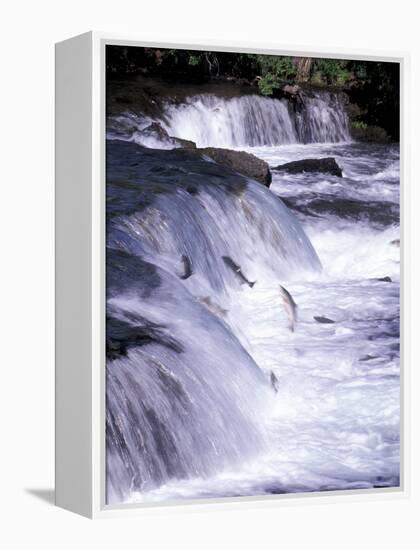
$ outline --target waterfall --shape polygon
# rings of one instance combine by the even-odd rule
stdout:
[[[228,147],[268,145],[275,145],[281,143],[293,143],[297,141],[297,135],[285,100],[280,101],[254,95],[225,99],[214,95],[204,94],[187,98],[186,102],[178,105],[167,104],[164,113],[164,120],[168,120],[165,126],[168,132],[172,135],[195,141],[199,147],[209,146]]]
[[[242,326],[235,305],[242,292],[251,291],[225,258],[229,258],[239,266],[244,277],[258,285],[268,281],[278,284],[294,274],[320,270],[320,264],[315,252],[299,223],[282,202],[265,187],[185,151],[157,151],[121,141],[109,141],[107,148],[107,459],[107,502],[113,503],[128,499],[131,494],[155,488],[170,480],[210,476],[227,467],[235,467],[266,448],[265,411],[273,397],[267,378],[248,353],[237,328]]]
[[[168,102],[164,109],[163,124],[170,135],[194,141],[199,147],[214,146],[220,147],[269,146],[284,144],[316,142],[333,142],[348,141],[350,137],[347,116],[341,103],[336,95],[327,93],[306,95],[294,106],[284,99],[275,99],[253,95],[248,95],[226,99],[214,95],[204,94],[188,97],[184,103],[176,104]]]
[[[336,94],[325,93],[323,94],[318,93],[304,98],[300,109],[296,112],[295,123],[299,139],[298,141],[302,143],[309,143],[313,142],[324,143],[350,141],[350,134],[348,118],[343,106]]]
[[[123,113],[113,117],[108,122],[108,138],[128,140],[150,148],[169,149],[176,147],[168,136],[194,141],[199,148],[208,146],[229,148],[263,146],[270,146],[299,143],[329,143],[350,141],[348,118],[342,103],[336,94],[324,92],[303,94],[295,102],[252,95],[228,98],[206,93],[191,96],[179,103],[171,99],[163,103],[161,117],[153,119],[140,113]],[[154,122],[158,122],[166,132],[166,137],[151,133],[146,129]]]
[[[135,277],[152,266],[139,260],[132,272],[132,285],[118,291],[112,288],[108,303],[108,309],[113,318],[125,326],[144,333],[145,343],[134,347],[124,356],[107,363],[107,439],[108,503],[126,499],[134,491],[147,491],[173,479],[210,476],[264,450],[266,443],[263,422],[265,408],[271,397],[263,374],[225,323],[184,287],[180,278],[154,267],[154,282]],[[110,270],[114,273],[123,272],[127,267],[127,257],[109,250]]]

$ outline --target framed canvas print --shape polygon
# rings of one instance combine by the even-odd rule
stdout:
[[[296,52],[284,49],[147,43],[88,33],[56,45],[56,238],[57,299],[56,350],[56,504],[92,518],[158,504],[266,501],[295,495],[333,498],[346,493],[361,498],[402,494],[404,489],[403,412],[405,404],[400,323],[401,285],[401,159],[404,58],[336,52]]]

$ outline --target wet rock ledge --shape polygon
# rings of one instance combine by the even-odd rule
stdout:
[[[266,162],[251,154],[246,152],[220,148],[209,147],[205,148],[199,148],[195,149],[196,152],[207,157],[208,157],[217,163],[224,165],[236,172],[247,177],[254,179],[262,183],[268,187],[272,180],[272,178],[269,166]]]
[[[326,157],[328,158],[314,159],[307,159],[289,162],[272,168],[272,170],[279,171],[283,171],[294,174],[309,172],[327,173],[338,177],[342,177],[342,170],[333,157]]]
[[[232,170],[242,175],[256,180],[268,187],[272,180],[270,169],[268,163],[251,154],[246,152],[214,147],[197,148],[195,143],[191,141],[170,136],[162,126],[157,121],[137,133],[146,138],[155,138],[156,140],[171,146],[186,149],[198,155],[207,157],[217,163],[226,166]]]

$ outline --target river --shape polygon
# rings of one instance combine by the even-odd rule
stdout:
[[[288,174],[274,169],[270,189],[203,158],[141,134],[152,120],[143,114],[123,111],[108,121],[107,164],[107,336],[114,352],[107,355],[107,499],[109,504],[398,486],[400,457],[399,299],[400,295],[399,202],[399,145],[352,143],[345,111],[335,94],[312,94],[297,111],[282,101],[252,95],[228,99],[204,93],[164,104],[159,122],[171,136],[195,141],[198,146],[228,147],[249,152],[275,167],[289,161],[310,158],[334,157],[343,171],[343,178],[321,173]],[[280,285],[287,289],[297,306],[297,322],[292,332]],[[225,258],[241,269],[242,280]]]

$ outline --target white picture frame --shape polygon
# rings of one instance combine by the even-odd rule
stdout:
[[[407,169],[407,84],[408,56],[361,51],[310,51],[280,46],[227,43],[193,45],[154,43],[102,33],[90,32],[56,44],[56,489],[56,505],[90,518],[100,518],[144,512],[144,508],[176,505],[178,509],[192,505],[201,507],[250,506],[276,506],[298,502],[302,499],[320,503],[326,498],[336,502],[342,499],[367,500],[403,498],[409,496],[409,359],[407,355],[408,287],[406,251],[410,193]],[[254,497],[241,497],[159,504],[110,506],[105,503],[105,187],[105,45],[122,45],[271,54],[356,59],[398,62],[401,68],[401,253],[402,257],[401,416],[401,486],[397,488],[332,492]]]

